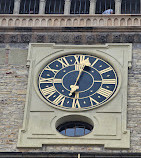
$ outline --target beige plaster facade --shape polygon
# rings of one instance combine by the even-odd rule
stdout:
[[[132,56],[132,45],[128,44],[117,44],[95,45],[88,46],[84,45],[77,46],[46,44],[30,44],[27,64],[30,68],[29,73],[27,96],[25,110],[25,114],[23,127],[20,131],[17,147],[42,147],[42,145],[58,144],[63,145],[63,144],[72,145],[72,144],[79,145],[90,144],[88,145],[101,144],[106,148],[130,148],[130,131],[126,129],[127,123],[127,92],[128,70],[127,72],[128,67],[131,68]],[[38,87],[38,76],[43,66],[54,59],[64,55],[73,54],[73,53],[78,54],[82,53],[100,57],[101,58],[108,61],[113,66],[117,73],[119,78],[119,85],[116,92],[109,102],[106,102],[103,106],[96,109],[81,111],[81,109],[77,110],[64,110],[52,107],[51,103],[44,100],[39,92]],[[56,129],[58,125],[69,121],[82,121],[90,123],[94,126],[94,130],[89,134],[85,136],[81,137],[69,137],[61,135]]]

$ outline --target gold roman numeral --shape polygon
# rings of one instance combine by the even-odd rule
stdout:
[[[39,84],[44,83],[54,83],[52,82],[57,83],[62,83],[62,79],[58,79],[54,78],[56,79],[52,78],[43,78],[41,77],[39,82],[41,83]]]
[[[85,59],[85,55],[81,55],[80,58],[80,65]]]
[[[55,74],[60,70],[53,69],[48,66],[44,69],[50,71],[51,71]]]
[[[69,64],[65,57],[59,59],[58,60],[62,65],[63,68],[69,66]]]
[[[79,55],[75,55],[74,58],[75,56],[75,63],[73,64],[80,64],[79,59]]]
[[[112,70],[114,70],[110,67],[107,68],[100,71],[98,72],[101,74],[108,72]]]
[[[61,104],[59,105],[63,106],[65,99],[65,97],[64,96],[60,94],[53,102],[54,103],[58,105],[60,102]]]
[[[89,97],[90,99],[91,105],[94,106],[96,106],[92,103],[95,102],[97,104],[98,104],[100,103],[91,97]]]
[[[75,69],[76,71],[80,71],[82,69],[82,65],[75,65]]]
[[[62,79],[56,79],[55,77],[54,82],[55,83],[62,83]]]
[[[53,79],[55,78],[43,78],[41,77],[39,82],[42,83],[53,83]]]
[[[56,91],[56,90],[54,86],[50,86],[52,87],[45,88],[41,90],[43,95],[46,95],[44,96],[48,95],[47,98],[48,98],[53,95]]]
[[[103,79],[102,82],[104,84],[116,84],[117,83],[116,79]]]
[[[112,94],[112,91],[108,90],[104,88],[101,88],[97,93],[107,98],[108,97]]]
[[[73,108],[81,108],[79,101],[79,100],[74,98],[73,100],[72,107]]]
[[[79,98],[79,93],[77,91],[75,94],[75,98],[73,98],[72,108],[81,108],[78,98]]]
[[[80,64],[84,61],[86,56],[84,55],[77,55],[73,56],[75,57],[75,63],[73,64]],[[80,57],[80,62],[79,60]]]
[[[98,57],[91,65],[92,67],[97,63],[98,59]]]

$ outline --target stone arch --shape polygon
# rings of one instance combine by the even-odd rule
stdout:
[[[114,26],[119,26],[119,21],[117,17],[115,20],[114,18]]]
[[[8,26],[13,26],[13,19],[9,19],[8,22]]]
[[[132,24],[132,19],[130,17],[127,21],[127,26],[131,26]]]
[[[63,19],[61,19],[60,24],[60,26],[65,26],[65,20]]]
[[[40,21],[41,20],[37,19],[35,21],[35,26],[40,26]]]
[[[112,26],[112,21],[113,20],[109,19],[107,21],[107,26]]]
[[[52,19],[49,19],[47,23],[48,26],[52,26]]]
[[[97,26],[97,19],[94,19],[93,21],[93,25],[96,26]]]
[[[33,21],[34,20],[30,19],[28,21],[28,26],[31,27],[33,26]]]
[[[86,26],[91,26],[91,21],[92,20],[88,19],[86,21]]]
[[[139,21],[136,17],[134,20],[134,25],[137,26],[139,25]]]
[[[41,26],[46,26],[46,21],[47,20],[43,19],[41,21]]]
[[[4,17],[4,19],[2,19],[1,25],[4,26],[6,26],[7,21]]]
[[[71,26],[72,24],[72,20],[71,19],[67,19],[66,26]]]
[[[54,20],[54,26],[56,26],[54,27],[59,26],[59,20],[57,19]]]
[[[84,19],[80,19],[80,26],[84,26],[85,24],[85,23]]]
[[[20,21],[21,20],[17,19],[15,21],[15,26],[20,26]]]
[[[99,25],[102,26],[104,25],[104,20],[102,19],[99,20]]]
[[[123,17],[120,21],[120,26],[125,26],[125,19]]]
[[[75,19],[73,21],[73,26],[78,26],[78,21],[79,20]]]
[[[24,19],[22,21],[22,26],[26,26],[27,21],[28,20]]]

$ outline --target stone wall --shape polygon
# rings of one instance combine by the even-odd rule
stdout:
[[[131,132],[131,148],[127,150],[110,150],[106,149],[102,146],[88,146],[90,145],[84,146],[48,146],[44,145],[42,149],[17,149],[16,146],[18,138],[18,134],[19,128],[22,128],[22,124],[24,115],[24,109],[26,96],[26,92],[28,76],[28,68],[26,68],[26,62],[28,46],[28,43],[6,43],[8,44],[1,43],[0,46],[0,152],[30,152],[34,151],[43,152],[98,152],[141,152],[141,87],[141,44],[137,43],[133,45],[133,62],[132,67],[129,71],[128,97],[128,128]],[[118,33],[117,36],[121,36]]]

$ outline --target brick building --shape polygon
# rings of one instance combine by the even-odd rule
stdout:
[[[36,152],[40,155],[45,156],[42,152],[48,152],[48,156],[69,157],[69,156],[73,157],[98,156],[96,153],[106,154],[105,153],[113,154],[119,153],[123,154],[136,153],[141,153],[141,92],[140,88],[141,82],[141,57],[140,53],[141,49],[141,4],[140,0],[131,1],[129,0],[62,0],[0,0],[0,70],[0,130],[0,152],[6,152],[5,154],[17,152],[24,157],[24,153],[28,155],[28,152]],[[19,130],[23,128],[23,124],[24,116],[24,112],[26,101],[28,82],[30,62],[28,57],[29,43],[37,44],[54,43],[64,49],[64,45],[75,47],[84,47],[84,49],[89,49],[89,46],[100,47],[107,45],[118,45],[118,48],[123,45],[130,45],[132,49],[132,56],[128,62],[130,62],[129,70],[125,70],[128,72],[128,89],[124,88],[127,93],[127,105],[123,105],[127,108],[124,112],[126,118],[121,118],[126,122],[120,124],[125,124],[128,131],[130,131],[130,148],[105,148],[103,144],[97,143],[99,145],[86,143],[82,144],[64,143],[60,145],[56,143],[44,144],[43,142],[41,148],[35,145],[35,147],[17,147]],[[114,14],[106,15],[101,14],[108,9],[113,9]],[[100,138],[102,141],[106,138]],[[116,131],[118,133],[118,127]]]

